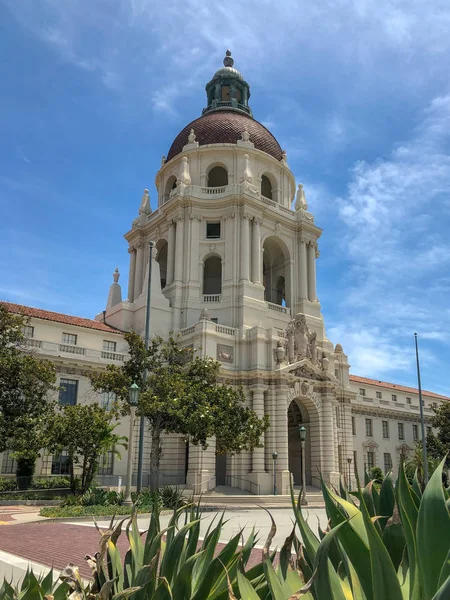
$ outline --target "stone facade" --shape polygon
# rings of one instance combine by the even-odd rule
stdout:
[[[162,482],[183,484],[197,492],[223,485],[245,489],[254,493],[271,494],[275,475],[279,494],[288,492],[291,475],[295,483],[301,483],[299,425],[304,424],[308,431],[306,447],[306,484],[318,485],[320,472],[327,481],[337,485],[340,474],[352,474],[355,464],[361,476],[364,466],[386,466],[388,453],[395,469],[399,455],[414,447],[413,425],[418,424],[417,392],[400,393],[394,402],[395,386],[385,387],[374,381],[349,376],[349,362],[341,347],[328,341],[316,289],[316,262],[319,257],[318,241],[322,232],[308,209],[303,185],[296,183],[285,154],[269,131],[252,119],[248,105],[249,87],[229,61],[208,83],[208,106],[202,117],[194,122],[202,136],[198,140],[194,127],[186,126],[184,143],[178,136],[171,149],[168,162],[164,156],[155,181],[158,192],[158,207],[152,213],[148,191],[144,191],[138,214],[125,236],[129,246],[128,298],[123,301],[116,271],[105,311],[95,318],[111,327],[121,351],[125,352],[119,330],[144,332],[150,260],[151,333],[166,336],[173,330],[183,343],[221,361],[223,378],[244,387],[248,403],[259,416],[269,414],[271,425],[265,434],[264,447],[237,455],[216,456],[214,439],[203,452],[181,436],[167,436],[163,443]],[[109,360],[99,348],[104,331],[90,330],[85,354],[66,354],[60,345],[61,326],[35,318],[42,342],[37,351],[54,357],[60,369],[75,369],[81,397],[90,398],[82,369],[97,368]],[[425,395],[425,415],[431,416],[430,402],[447,399]],[[114,474],[124,474],[125,459],[113,467]],[[230,127],[242,128],[239,138],[231,140]],[[127,425],[122,422],[120,432],[126,435]],[[399,439],[400,421],[403,425],[403,439]],[[277,452],[276,473],[272,455]],[[145,451],[148,463],[149,443]]]

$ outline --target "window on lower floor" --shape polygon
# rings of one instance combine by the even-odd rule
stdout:
[[[382,433],[384,439],[389,438],[389,423],[387,420],[383,420],[382,423]]]
[[[351,417],[352,421],[352,434],[355,435],[356,435],[356,424],[355,417],[353,416]]]
[[[115,451],[111,450],[99,458],[98,463],[98,472],[97,470],[98,475],[112,475],[113,473],[114,452]]]
[[[399,440],[404,440],[404,424],[402,423],[398,423],[398,434]]]
[[[366,418],[365,420],[366,436],[368,437],[372,437],[373,435],[373,430],[372,419]]]
[[[52,464],[51,471],[52,475],[66,475],[70,474],[70,467],[68,453],[66,450],[62,450],[60,454],[55,454],[52,458]]]
[[[206,239],[220,239],[221,235],[221,223],[219,222],[209,222],[211,223],[206,223]]]
[[[413,441],[416,442],[419,440],[418,427],[418,425],[417,424],[413,424],[412,429],[413,427]]]
[[[367,470],[368,470],[372,469],[375,465],[375,459],[374,452],[372,451],[368,451],[367,454]]]
[[[390,453],[384,453],[384,469],[385,473],[387,473],[392,470],[392,458]]]
[[[60,405],[75,405],[77,401],[78,380],[64,379],[62,378],[60,381],[59,400]]]
[[[11,457],[11,452],[7,450],[6,449],[3,453],[2,458],[1,473],[4,474],[15,474],[17,465],[16,464],[16,460]]]
[[[114,404],[117,400],[117,394],[113,392],[102,392],[100,395],[100,406],[105,409],[107,410],[111,410]]]

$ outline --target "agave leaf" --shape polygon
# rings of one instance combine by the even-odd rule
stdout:
[[[398,570],[398,569],[403,557],[406,541],[402,523],[401,523],[397,505],[395,505],[393,514],[387,522],[382,535],[383,542],[385,545],[389,553],[395,569]]]
[[[394,511],[395,501],[395,496],[392,473],[388,473],[384,478],[380,489],[379,508],[378,514],[386,519],[380,519],[380,526],[382,530],[385,528],[387,521],[392,515]]]
[[[296,520],[305,549],[305,557],[312,571],[315,558],[319,545],[319,541],[306,521],[303,516],[301,506],[295,502],[292,485],[291,486],[290,490],[291,494],[291,500]]]
[[[108,558],[111,570],[112,575],[110,578],[110,580],[115,582],[115,589],[118,593],[123,590],[124,586],[123,587],[124,577],[120,554],[116,546],[108,539],[107,549],[108,553]]]
[[[340,492],[340,496],[345,499],[347,500],[349,499],[347,487],[346,486],[342,475],[340,475],[339,482]]]
[[[192,571],[197,560],[206,551],[202,550],[201,551],[187,559],[180,570],[172,587],[172,593],[175,599],[191,598],[191,587]]]
[[[402,595],[399,582],[392,561],[374,524],[371,519],[366,505],[363,500],[360,506],[369,541],[372,576],[372,584],[373,598],[387,600],[402,600]]]
[[[255,528],[253,527],[251,532],[244,544],[241,553],[241,557],[243,566],[246,565],[250,557],[252,551],[255,545],[256,545]]]
[[[154,554],[154,548],[152,555],[151,549],[154,541],[160,531],[160,526],[159,515],[157,511],[152,511],[150,519],[149,528],[147,531],[145,544],[144,547],[144,556],[143,560],[144,564],[149,564]]]
[[[280,551],[279,556],[279,561],[281,572],[283,577],[285,577],[288,569],[288,566],[292,564],[292,552],[291,552],[293,541],[295,534],[295,524],[292,531],[288,537],[286,538],[284,543]]]
[[[194,528],[199,521],[192,521],[183,526],[177,534],[172,540],[170,544],[167,541],[166,551],[160,567],[160,576],[165,577],[170,585],[173,585],[174,580],[178,571],[179,561],[187,533],[193,526]]]
[[[144,563],[143,561],[144,557],[144,545],[141,538],[138,527],[137,522],[137,518],[134,513],[131,520],[131,528],[127,527],[127,536],[129,541],[132,559],[131,563],[134,576],[136,576],[139,570]]]
[[[138,587],[133,587],[123,590],[123,591],[112,596],[111,600],[125,600],[131,596],[132,596],[134,600],[136,596],[133,596],[134,594],[140,590],[140,588]]]
[[[268,513],[271,520],[271,527],[267,538],[262,550],[262,560],[264,561],[268,558],[270,551],[270,546],[273,539],[275,535],[277,530],[275,522],[270,512],[266,509],[265,509],[267,513]]]
[[[441,573],[440,574],[438,588],[442,586],[446,580],[450,575],[450,549],[447,555],[447,556],[447,557],[442,567]]]
[[[372,518],[377,515],[374,501],[373,494],[374,481],[372,479],[362,490],[362,497],[367,507],[369,513]]]
[[[343,563],[340,563],[337,573],[339,577],[340,582],[343,593],[346,600],[353,600],[353,595],[349,578],[346,570]]]
[[[350,584],[352,595],[353,600],[367,600],[365,595],[356,571],[344,550],[339,540],[335,540],[340,552],[342,559],[342,564],[343,564],[347,574],[347,578]]]
[[[249,600],[261,600],[248,579],[238,570],[237,577],[239,591],[242,599]]]
[[[448,600],[450,597],[450,577],[448,577],[445,582],[441,585],[437,592],[433,597],[432,600]]]
[[[270,560],[266,559],[263,564],[264,564],[264,571],[268,585],[272,595],[272,600],[286,600],[286,594],[280,581],[276,573]],[[296,590],[292,590],[293,593]]]
[[[165,578],[160,578],[159,583],[154,595],[152,596],[152,600],[172,600],[173,598],[169,584]]]
[[[222,514],[215,528],[208,534],[207,539],[204,540],[202,547],[205,551],[195,563],[192,573],[192,590],[195,594],[213,559],[215,551],[221,535],[223,523],[223,514]]]
[[[345,596],[338,576],[333,567],[329,557],[329,552],[331,543],[347,523],[341,523],[332,529],[321,542],[317,552],[314,567],[315,571],[317,571],[317,575],[314,581],[314,588],[318,599],[325,598],[328,600],[345,600]]]
[[[407,550],[405,549],[402,560],[398,568],[397,572],[397,576],[400,584],[403,600],[408,600],[410,596],[411,590],[411,583],[409,567]]]
[[[418,480],[418,469],[416,468],[414,473],[413,482],[413,486],[412,486],[414,491],[419,498],[421,498],[422,494],[422,490],[420,484]]]
[[[441,571],[448,554],[450,535],[450,516],[445,504],[445,499],[442,486],[442,470],[446,461],[445,457],[433,474],[423,493],[417,521],[417,543],[419,562],[423,583],[424,600],[430,600],[437,591]]]

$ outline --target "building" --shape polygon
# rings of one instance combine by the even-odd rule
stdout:
[[[236,455],[216,456],[214,439],[204,452],[179,435],[165,437],[161,469],[163,482],[184,484],[197,491],[226,485],[264,494],[271,492],[275,475],[278,489],[286,494],[292,474],[294,483],[301,483],[299,424],[304,424],[308,431],[305,456],[307,485],[318,485],[319,471],[328,482],[338,484],[339,475],[377,465],[387,470],[398,465],[400,455],[410,452],[419,436],[418,390],[349,375],[349,363],[340,343],[334,347],[327,337],[316,290],[316,262],[319,257],[318,242],[321,232],[308,208],[304,191],[288,167],[286,154],[272,134],[253,117],[249,102],[250,88],[227,51],[224,64],[206,85],[207,103],[200,117],[185,127],[175,138],[156,176],[158,208],[152,213],[147,189],[144,193],[137,217],[126,235],[130,257],[127,300],[123,300],[117,271],[109,293],[106,309],[92,321],[29,309],[38,352],[54,357],[63,381],[70,375],[89,400],[83,371],[127,358],[121,331],[144,331],[150,254],[150,244],[153,240],[151,291],[151,332],[166,335],[172,330],[179,334],[181,342],[219,360],[227,382],[243,385],[249,404],[259,416],[269,414],[271,425],[265,434],[264,447]],[[448,398],[425,392],[425,415],[431,416],[431,404]],[[124,474],[125,460],[111,468],[113,474]],[[277,452],[276,473],[272,455]]]

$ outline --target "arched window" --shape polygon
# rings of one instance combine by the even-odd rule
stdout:
[[[203,283],[203,295],[221,295],[222,277],[222,262],[220,257],[216,256],[211,256],[204,261]]]
[[[265,290],[265,300],[272,303],[282,306],[289,306],[290,290],[289,267],[289,252],[287,248],[280,239],[274,236],[270,236],[264,241],[263,250],[263,282]]]
[[[263,175],[261,179],[261,195],[265,197],[265,198],[272,199],[272,184],[269,178],[265,175]]]
[[[156,248],[157,250],[157,260],[159,264],[160,273],[161,291],[166,286],[167,274],[167,265],[168,245],[165,240],[160,240],[157,244]]]
[[[225,168],[220,166],[216,166],[211,169],[208,174],[208,187],[220,187],[228,185],[228,174]]]
[[[166,183],[164,193],[164,202],[165,202],[169,199],[171,191],[176,188],[177,184],[177,180],[175,176],[173,175],[169,177]]]

